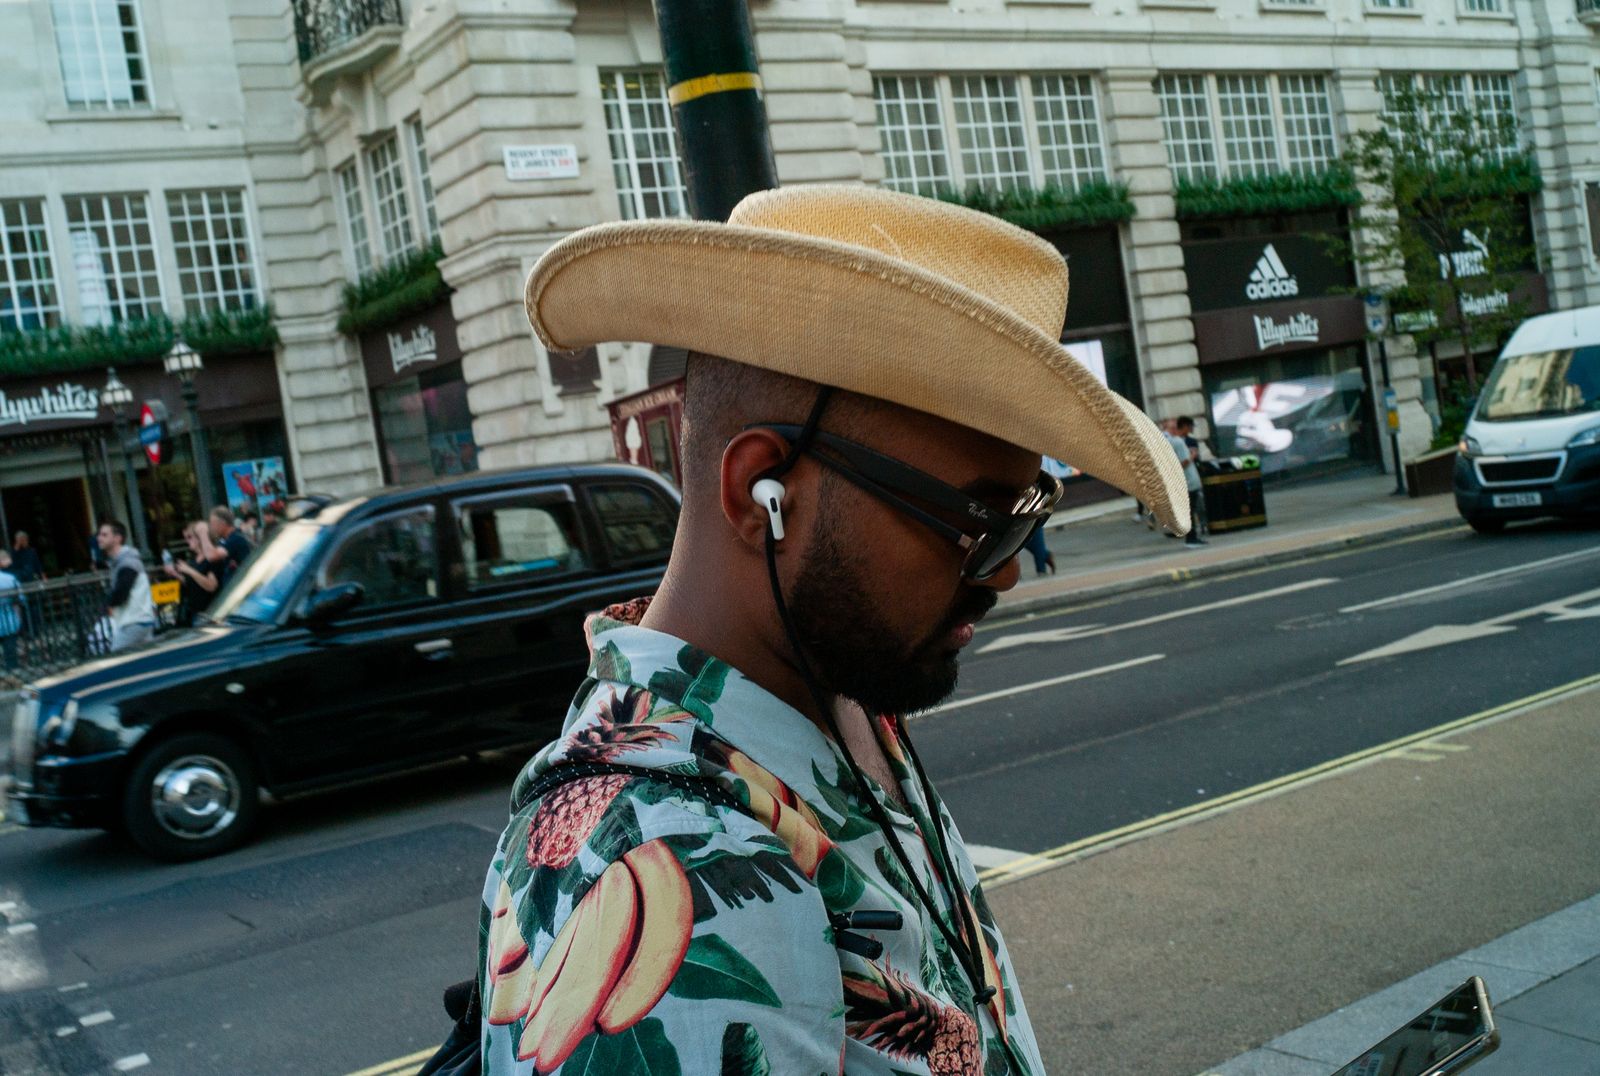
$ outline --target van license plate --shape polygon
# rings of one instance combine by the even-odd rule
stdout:
[[[1537,506],[1542,505],[1542,495],[1537,492],[1494,494],[1492,500],[1493,507],[1499,508]]]

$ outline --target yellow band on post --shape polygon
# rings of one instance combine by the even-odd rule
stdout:
[[[708,75],[686,80],[670,87],[668,91],[669,104],[676,106],[697,98],[716,93],[740,90],[762,90],[762,83],[759,74],[751,71]]]

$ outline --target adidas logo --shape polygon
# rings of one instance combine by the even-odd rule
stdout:
[[[1293,297],[1299,294],[1298,279],[1289,273],[1272,244],[1268,244],[1251,274],[1245,290],[1248,298],[1252,300]]]

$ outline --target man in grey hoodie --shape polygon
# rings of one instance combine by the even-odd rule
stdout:
[[[100,524],[96,537],[97,545],[105,556],[111,571],[111,585],[107,598],[107,610],[113,626],[111,651],[115,652],[149,641],[153,636],[156,617],[148,578],[140,553],[127,545],[126,527],[116,520],[105,520]]]

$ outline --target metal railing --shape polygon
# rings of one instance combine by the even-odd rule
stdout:
[[[404,25],[400,0],[293,0],[294,21],[300,61],[306,63],[361,35],[377,25]]]
[[[104,571],[77,574],[0,591],[0,632],[14,626],[17,630],[0,639],[0,692],[110,652],[111,625],[104,609],[110,575]],[[176,605],[157,605],[157,633],[173,626]],[[151,576],[153,582],[165,577]]]

